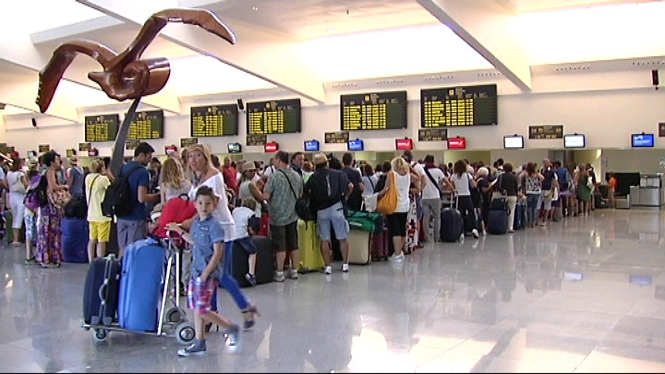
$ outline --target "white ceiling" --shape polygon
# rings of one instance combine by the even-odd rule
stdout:
[[[222,20],[229,22],[241,22],[251,27],[300,41],[304,60],[316,70],[324,83],[357,79],[431,73],[436,74],[469,70],[484,70],[492,67],[480,55],[450,31],[414,0],[180,0],[182,4],[200,4],[218,14]],[[210,96],[216,93],[272,89],[276,85],[159,37],[146,50],[144,57],[167,56],[172,64],[172,75],[168,85],[182,97]],[[589,61],[594,54],[604,59],[649,57],[642,51],[611,47],[611,42],[604,43],[602,52],[593,38],[602,38],[601,31],[583,29],[583,16],[579,15],[580,25],[562,27],[563,37],[540,37],[546,31],[533,29],[538,25],[526,23],[525,36],[537,36],[523,39],[526,44],[532,43],[535,53],[530,64],[540,64]],[[22,0],[22,6],[42,10],[30,19],[29,32],[34,33],[93,19],[105,15],[73,0]],[[654,0],[458,0],[495,2],[516,13],[524,15],[555,9],[584,8],[607,5],[659,2]],[[123,50],[137,34],[140,26],[133,24],[122,24],[109,28],[87,32],[76,37],[97,41],[117,51]],[[77,108],[114,103],[98,91],[79,84],[68,82],[62,88],[69,85],[81,98]],[[0,81],[30,76],[34,79],[35,71],[0,63]],[[79,71],[80,76],[72,77],[70,72],[67,77],[87,81],[84,72],[98,70],[99,66],[91,59],[84,56],[75,59],[71,71]],[[565,54],[568,42],[579,37],[581,32],[587,37],[577,56]],[[58,40],[39,44],[36,48],[47,56],[63,41]],[[206,79],[200,79],[195,74],[202,71],[210,72]],[[4,13],[12,17],[11,5]],[[615,25],[618,33],[624,33],[624,29]],[[536,22],[544,23],[538,17],[531,17]],[[537,37],[548,42],[539,44]],[[655,37],[645,32],[645,37]]]

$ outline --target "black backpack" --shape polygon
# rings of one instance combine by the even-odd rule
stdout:
[[[141,166],[136,166],[128,172],[126,176],[121,173],[111,184],[106,191],[101,205],[102,209],[102,214],[107,217],[113,217],[114,215],[118,217],[123,217],[131,214],[134,208],[134,202],[131,198],[131,187],[128,179],[133,172],[143,167]]]

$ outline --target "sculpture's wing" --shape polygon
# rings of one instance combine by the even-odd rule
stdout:
[[[110,61],[116,57],[116,53],[112,50],[96,42],[85,40],[76,40],[61,44],[53,53],[52,57],[44,68],[39,72],[39,87],[36,102],[43,114],[47,110],[51,102],[56,89],[66,70],[78,53],[88,55],[97,61],[106,69]]]
[[[195,9],[175,8],[161,11],[154,14],[146,21],[134,41],[110,64],[115,68],[121,68],[135,60],[139,59],[145,50],[165,25],[169,22],[177,22],[199,26],[207,31],[220,37],[234,45],[236,41],[236,36],[215,14],[205,9]]]

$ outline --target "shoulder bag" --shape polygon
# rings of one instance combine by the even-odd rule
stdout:
[[[398,200],[398,194],[397,190],[395,172],[391,172],[389,176],[387,176],[391,179],[391,183],[386,193],[378,202],[377,207],[377,211],[382,214],[389,215],[393,214],[397,208]]]

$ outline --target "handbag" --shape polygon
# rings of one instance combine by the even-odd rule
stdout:
[[[382,214],[389,215],[393,214],[397,208],[398,202],[398,194],[396,184],[395,172],[391,172],[389,178],[391,178],[391,183],[385,195],[378,201],[377,208],[377,212]]]
[[[546,190],[542,191],[543,197],[545,201],[549,201],[553,200],[553,191],[551,188],[550,190]]]
[[[52,205],[58,209],[63,209],[66,204],[71,200],[71,195],[68,190],[59,190],[55,191],[51,191],[47,193],[49,201]]]
[[[364,195],[361,210],[362,210],[366,212],[376,212],[378,203],[378,193],[374,193],[370,195]]]

